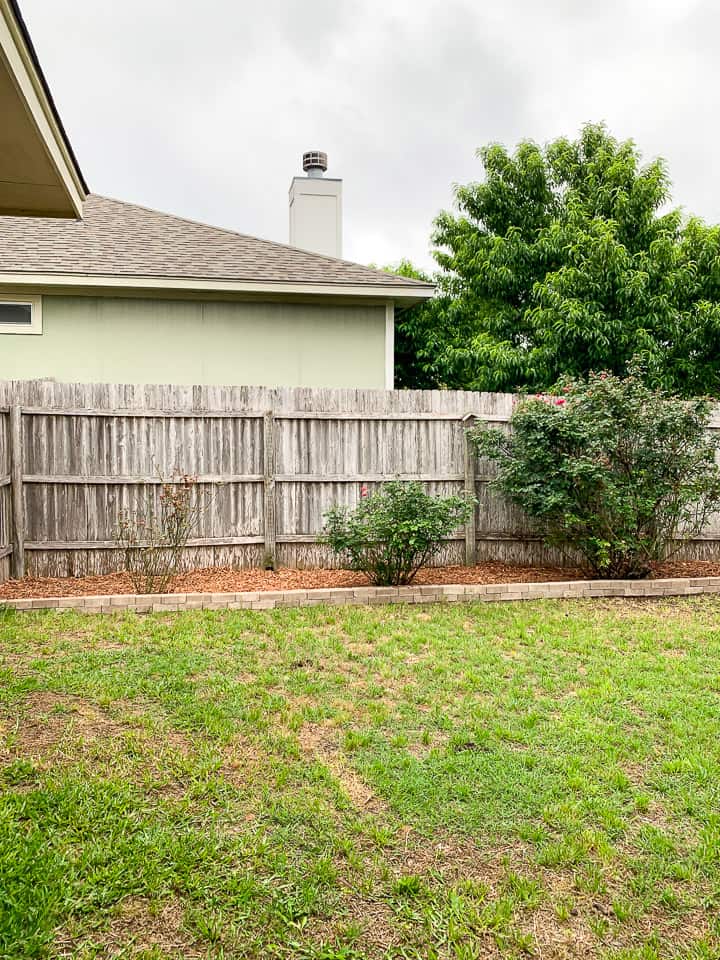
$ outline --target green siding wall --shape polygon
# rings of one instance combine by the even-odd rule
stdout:
[[[374,388],[385,388],[385,308],[381,306],[335,306],[289,303],[216,302],[48,295],[43,297],[43,335],[0,335],[0,379],[54,378],[61,381],[202,384],[240,384]]]

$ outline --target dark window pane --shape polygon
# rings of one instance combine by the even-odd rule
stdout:
[[[7,303],[0,302],[0,325],[5,324],[19,324],[31,326],[31,304]]]

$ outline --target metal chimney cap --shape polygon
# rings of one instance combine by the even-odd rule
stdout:
[[[303,170],[307,173],[318,175],[317,170],[320,175],[328,169],[328,164],[327,153],[320,151],[309,151],[304,153],[302,158],[303,164]]]

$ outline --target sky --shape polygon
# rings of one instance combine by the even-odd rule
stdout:
[[[344,257],[361,263],[394,264],[404,257],[427,269],[432,267],[430,234],[436,213],[453,205],[453,185],[479,179],[483,173],[474,151],[492,141],[512,146],[526,138],[542,144],[559,136],[574,136],[586,121],[605,121],[616,138],[633,138],[647,160],[661,155],[668,161],[676,205],[711,222],[720,222],[719,109],[720,7],[707,0],[277,0],[21,0],[22,9],[47,79],[91,191],[279,242],[288,242],[288,188],[293,175],[301,174],[301,152],[316,148],[329,153],[329,176],[343,178]]]

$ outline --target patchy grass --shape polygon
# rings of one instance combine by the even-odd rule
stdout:
[[[64,613],[0,614],[0,958],[301,958],[327,960],[517,957],[711,960],[720,956],[720,600],[701,599],[662,603],[584,602],[377,608],[345,608],[101,617]]]

